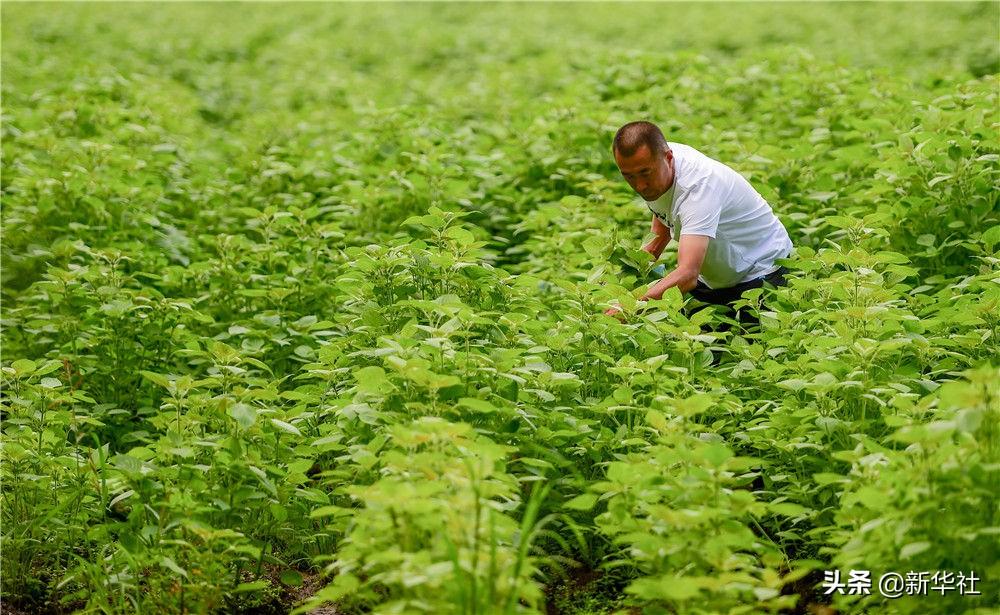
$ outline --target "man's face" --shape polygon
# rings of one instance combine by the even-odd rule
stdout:
[[[632,188],[646,201],[654,201],[665,193],[672,186],[674,179],[674,166],[672,153],[669,149],[661,155],[654,155],[647,146],[643,145],[631,156],[625,158],[616,150],[614,154],[615,160],[622,175]]]

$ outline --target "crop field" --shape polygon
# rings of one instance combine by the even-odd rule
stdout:
[[[6,2],[2,8],[2,568],[4,613],[509,614],[993,614],[1000,602],[1000,3],[688,4],[47,4]],[[794,243],[787,286],[748,291],[741,304],[761,322],[745,328],[674,289],[658,301],[635,301],[660,275],[644,250],[650,214],[619,173],[610,146],[617,127],[638,118],[657,122],[667,135],[735,168],[769,201]],[[676,243],[660,259],[671,270]],[[885,578],[905,583],[895,596]],[[603,313],[617,302],[621,319]]]

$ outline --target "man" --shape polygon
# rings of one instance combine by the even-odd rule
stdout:
[[[675,287],[703,302],[728,306],[739,299],[745,290],[762,287],[765,282],[776,286],[784,283],[784,269],[775,261],[789,256],[792,246],[788,233],[764,198],[736,171],[686,145],[667,142],[661,130],[651,122],[639,121],[623,125],[615,136],[612,149],[616,163],[625,180],[644,200],[652,215],[653,240],[643,247],[656,260],[673,236],[678,239],[677,267],[649,288],[641,300],[659,299],[667,289]],[[611,307],[606,313],[614,316],[620,309]],[[754,321],[741,314],[743,323]]]

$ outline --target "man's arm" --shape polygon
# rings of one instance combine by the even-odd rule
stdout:
[[[668,275],[651,286],[641,300],[660,299],[665,291],[672,287],[676,286],[684,293],[688,292],[697,285],[697,279],[711,238],[704,235],[681,235],[678,244],[678,266]]]
[[[661,222],[657,216],[653,215],[652,218],[651,231],[655,236],[650,242],[643,246],[643,250],[651,254],[653,260],[657,260],[660,256],[662,252],[669,243],[671,239],[669,228]]]

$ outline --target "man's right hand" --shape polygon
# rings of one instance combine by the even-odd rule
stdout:
[[[621,308],[616,306],[613,306],[604,312],[606,315],[611,316],[624,323],[625,321],[625,315]]]

